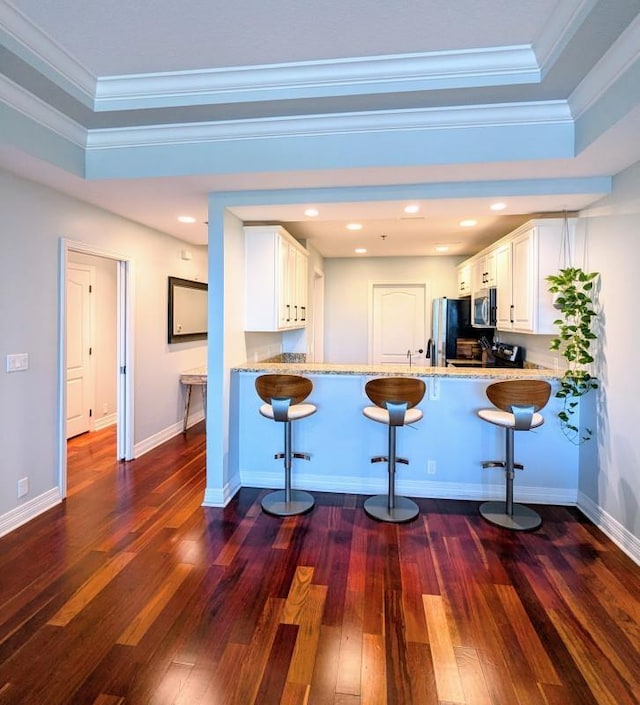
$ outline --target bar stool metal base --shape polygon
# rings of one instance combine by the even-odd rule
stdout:
[[[389,508],[389,497],[386,495],[377,495],[367,499],[364,504],[364,510],[372,518],[387,522],[398,523],[408,522],[418,516],[419,512],[419,508],[417,504],[408,498],[396,496],[394,500],[395,507]]]
[[[479,509],[480,513],[484,519],[493,524],[507,529],[524,531],[538,528],[542,523],[542,518],[536,511],[524,505],[513,503],[511,515],[507,511],[507,503],[503,501],[490,501],[482,504]]]
[[[305,513],[311,509],[315,503],[315,499],[310,493],[300,490],[290,489],[290,500],[286,501],[286,494],[285,490],[277,490],[266,495],[262,500],[261,505],[263,510],[268,513],[277,516],[291,516]]]

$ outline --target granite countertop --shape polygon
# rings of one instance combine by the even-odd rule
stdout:
[[[232,371],[243,372],[254,372],[288,374],[315,374],[381,376],[397,376],[475,378],[511,379],[516,378],[556,379],[561,375],[557,371],[543,368],[524,369],[479,367],[436,367],[412,365],[383,365],[336,364],[305,362],[249,362],[232,368]]]

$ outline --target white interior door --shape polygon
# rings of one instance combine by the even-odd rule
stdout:
[[[425,365],[426,331],[426,284],[393,284],[373,285],[370,343],[370,364],[409,364],[409,352],[413,364]]]
[[[66,283],[66,341],[67,357],[66,380],[66,437],[70,438],[90,430],[92,399],[92,384],[90,364],[91,329],[91,313],[90,292],[92,273],[88,266],[69,264],[67,268]]]

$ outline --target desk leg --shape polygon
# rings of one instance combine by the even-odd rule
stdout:
[[[185,410],[183,424],[183,434],[186,434],[187,428],[188,417],[190,405],[191,398],[192,384],[187,385],[187,390],[185,406]]]
[[[205,424],[206,424],[207,404],[207,385],[205,381],[202,386],[203,407]]]

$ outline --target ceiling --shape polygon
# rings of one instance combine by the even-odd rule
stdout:
[[[208,193],[298,189],[329,190],[385,186],[393,189],[379,198],[279,202],[273,205],[230,202],[229,209],[246,222],[282,222],[297,237],[309,240],[326,257],[354,256],[355,247],[364,247],[370,256],[433,255],[437,246],[449,246],[443,254],[470,255],[536,213],[580,210],[607,194],[606,181],[588,182],[595,177],[611,177],[640,158],[640,87],[631,70],[638,60],[639,0],[442,0],[372,3],[368,0],[325,0],[312,5],[294,0],[266,3],[256,0],[216,1],[114,0],[104,4],[75,0],[0,0],[1,65],[5,81],[4,103],[27,114],[14,96],[24,94],[52,110],[69,131],[81,133],[88,152],[96,139],[167,126],[272,125],[284,120],[396,115],[448,119],[446,130],[462,135],[462,125],[450,121],[469,108],[539,106],[565,109],[571,149],[537,158],[501,158],[501,145],[488,145],[485,158],[430,158],[421,163],[389,164],[343,159],[339,168],[274,168],[194,169],[192,174],[159,168],[157,173],[90,177],[8,136],[0,145],[0,166],[194,244],[207,244]],[[595,113],[601,99],[607,106],[625,105],[604,118]],[[302,214],[307,206],[316,206],[320,214],[312,218]],[[488,207],[499,200],[506,206],[498,215]],[[178,215],[193,215],[194,224],[178,223]],[[348,222],[362,223],[360,232],[345,230]],[[420,206],[410,217],[403,210],[409,203]],[[471,217],[478,223],[467,229],[458,224]],[[509,188],[515,181],[529,186]],[[621,96],[612,93],[619,83]]]

